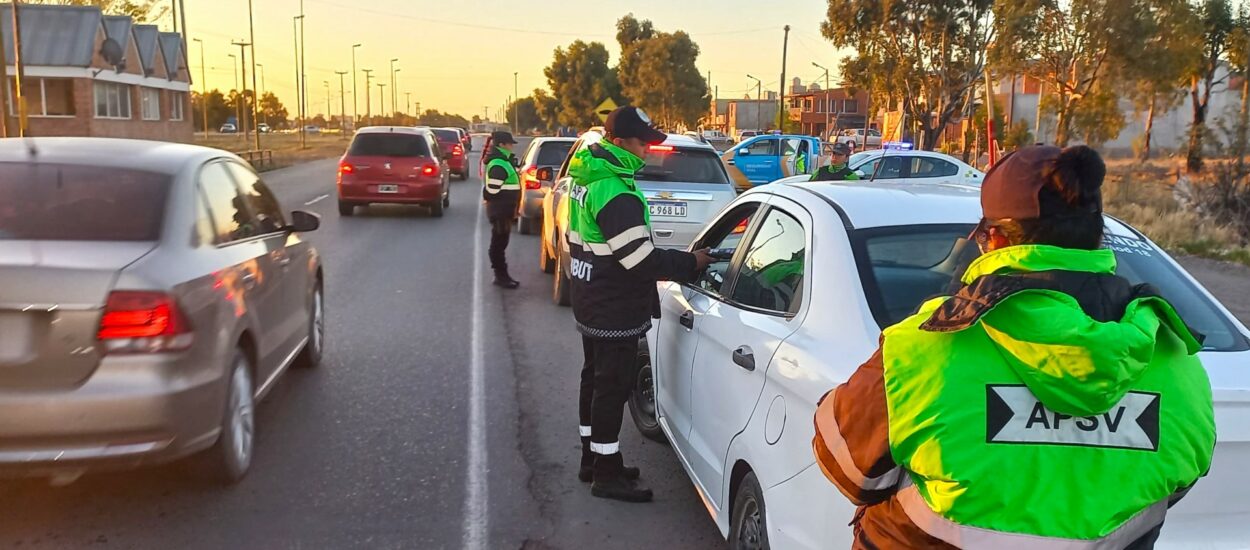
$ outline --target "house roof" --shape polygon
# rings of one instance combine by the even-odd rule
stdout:
[[[180,34],[171,32],[161,32],[159,35],[159,45],[166,63],[167,70],[170,80],[175,79],[183,58],[182,45],[182,39]]]
[[[140,58],[145,74],[151,74],[155,71],[156,65],[156,53],[158,48],[159,28],[155,25],[142,25],[134,25],[133,32]]]
[[[129,33],[133,25],[133,20],[127,16],[110,15],[103,17],[103,23],[107,37],[116,40],[121,44],[125,46],[130,37]]]
[[[34,66],[70,66],[89,67],[93,61],[96,36],[102,24],[102,14],[98,8],[87,6],[66,6],[22,4],[19,12],[22,28],[22,55],[24,64]],[[8,37],[7,41],[11,43],[13,33],[12,18],[12,5],[0,3],[0,35]],[[6,64],[14,64],[13,48],[5,47]]]

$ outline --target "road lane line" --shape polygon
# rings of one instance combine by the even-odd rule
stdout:
[[[470,386],[468,453],[466,479],[465,514],[463,524],[463,548],[467,550],[485,550],[489,544],[488,481],[485,465],[486,457],[486,443],[484,399],[484,354],[482,334],[483,329],[482,276],[482,208],[478,206],[475,220],[472,303]]]
[[[327,194],[322,194],[313,199],[308,201],[303,204],[306,206],[310,206],[316,203],[328,198],[330,196]]]

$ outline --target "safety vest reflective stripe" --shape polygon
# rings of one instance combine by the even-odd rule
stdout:
[[[951,521],[934,512],[924,500],[917,487],[909,483],[911,478],[905,478],[905,487],[898,494],[898,500],[910,520],[929,535],[961,548],[1010,548],[1014,550],[1041,550],[1059,548],[1070,550],[1108,550],[1124,548],[1164,522],[1168,505],[1166,500],[1156,503],[1139,513],[1112,532],[1100,538],[1088,540],[1062,538],[1013,533],[961,525]]]
[[[607,241],[607,245],[614,251],[618,250],[630,243],[640,239],[649,239],[651,235],[650,229],[645,225],[639,225],[623,231]]]
[[[648,241],[643,243],[633,252],[624,258],[620,259],[620,264],[627,269],[631,269],[636,266],[648,257],[654,250],[652,243]]]
[[[605,256],[611,256],[613,252],[611,247],[605,243],[588,243],[584,241],[579,233],[570,229],[567,233],[567,240],[570,245],[575,244],[589,250],[596,255]]]
[[[494,194],[502,190],[519,190],[520,187],[519,183],[508,183],[504,180],[492,179],[487,179],[486,186],[488,193]]]

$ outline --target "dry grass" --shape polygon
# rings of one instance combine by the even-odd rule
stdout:
[[[301,148],[299,134],[281,134],[264,134],[260,135],[261,149],[273,150],[273,165],[257,167],[261,170],[270,170],[309,161],[340,156],[346,149],[348,140],[340,135],[306,135],[306,147]],[[253,139],[250,135],[248,140],[244,140],[242,134],[210,134],[207,143],[201,134],[197,134],[194,143],[239,153],[255,149]]]
[[[1193,210],[1182,206],[1174,193],[1179,166],[1173,161],[1153,161],[1146,163],[1124,160],[1108,161],[1108,172],[1103,192],[1107,212],[1136,227],[1158,244],[1171,250],[1193,255],[1235,262],[1250,265],[1250,243],[1244,242],[1234,228],[1212,222]]]

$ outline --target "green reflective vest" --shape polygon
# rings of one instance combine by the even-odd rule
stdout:
[[[1072,296],[1054,291],[1029,289],[1008,296],[968,327],[951,332],[926,331],[921,326],[946,298],[931,299],[915,315],[885,331],[883,349],[884,378],[889,417],[889,443],[893,459],[909,473],[911,484],[898,495],[905,508],[912,497],[908,514],[927,531],[971,527],[1011,533],[1088,540],[1108,535],[1145,509],[1162,517],[1169,496],[1195,482],[1209,467],[1215,443],[1212,396],[1207,375],[1196,354],[1200,346],[1166,300],[1147,296],[1131,302],[1119,322],[1099,322],[1087,316]],[[1115,258],[1110,250],[1082,251],[1043,246],[1016,246],[986,254],[971,265],[964,279],[966,285],[983,275],[1056,270],[1114,274]]]
[[[489,192],[496,192],[500,190],[509,191],[520,191],[520,183],[519,176],[511,161],[512,155],[509,151],[497,147],[496,153],[490,158],[485,167],[484,172],[487,187]],[[492,167],[501,167],[506,170],[507,176],[502,182],[496,182],[491,180],[489,175]]]
[[[577,153],[570,162],[568,173],[571,178],[569,210],[569,236],[571,244],[580,244],[598,255],[611,255],[596,218],[599,212],[605,205],[620,194],[635,195],[644,206],[643,213],[645,225],[650,230],[650,221],[646,198],[637,187],[633,175],[645,165],[644,160],[607,141],[598,142],[599,151],[593,145]]]

